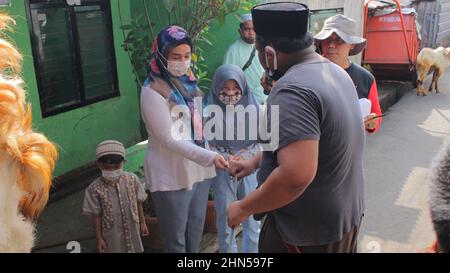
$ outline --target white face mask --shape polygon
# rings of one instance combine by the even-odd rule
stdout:
[[[120,177],[123,173],[123,169],[121,167],[120,169],[114,170],[113,171],[101,170],[102,174],[102,177],[108,180],[114,180]]]
[[[167,61],[167,70],[172,76],[176,77],[180,77],[186,74],[187,74],[188,71],[190,67],[191,61],[191,59],[188,60],[183,62],[184,61]]]
[[[276,51],[271,46],[267,46],[265,49],[271,52],[273,56],[274,61],[273,65],[274,63],[274,71],[276,71],[278,67],[277,66],[277,60]],[[269,65],[267,53],[265,56],[266,65],[270,70],[269,66],[270,67]]]
[[[161,52],[157,48],[157,52],[159,56],[162,60],[165,60],[167,64],[166,69],[172,76],[176,77],[180,77],[186,74],[187,74],[191,64],[191,58],[190,58],[186,61],[171,61],[167,60]]]
[[[274,68],[273,72],[270,68],[268,58],[269,60],[267,53],[265,53],[265,58],[267,69],[266,73],[266,77],[270,79],[270,80],[274,80],[276,81],[280,79],[282,75],[280,73],[278,69],[276,52],[275,49],[270,46],[268,46],[264,49],[271,52],[273,56],[273,64]]]

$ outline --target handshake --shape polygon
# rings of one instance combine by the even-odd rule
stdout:
[[[218,153],[214,159],[214,164],[217,169],[224,170],[228,170],[231,176],[235,177],[236,175],[239,180],[251,174],[258,167],[254,164],[253,160],[246,160],[243,156],[238,156],[230,155],[227,160],[221,155]]]

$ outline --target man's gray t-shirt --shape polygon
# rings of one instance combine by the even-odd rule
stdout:
[[[263,152],[260,169],[258,173],[258,182],[262,184],[277,166],[277,152],[281,149],[294,142],[304,140],[319,140],[319,153],[317,173],[313,181],[301,196],[291,204],[271,212],[275,219],[276,225],[283,239],[290,244],[300,246],[315,246],[333,243],[341,240],[343,236],[359,223],[364,210],[363,193],[364,183],[362,161],[365,134],[356,90],[349,76],[343,69],[314,53],[310,53],[306,62],[292,67],[274,86],[267,102],[269,121],[271,112],[270,107],[274,105],[279,105],[279,145],[275,152]]]

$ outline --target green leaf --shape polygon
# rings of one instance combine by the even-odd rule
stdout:
[[[207,39],[203,37],[199,38],[201,39],[201,41],[211,46],[213,46],[213,44]]]

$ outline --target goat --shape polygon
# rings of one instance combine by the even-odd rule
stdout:
[[[417,58],[416,68],[417,76],[417,95],[426,96],[424,87],[423,86],[423,82],[431,68],[435,69],[434,70],[432,81],[429,88],[429,92],[432,92],[434,82],[436,93],[439,93],[438,84],[438,79],[443,75],[445,71],[450,65],[450,48],[446,48],[440,47],[436,49],[428,48],[423,48],[420,52]]]

